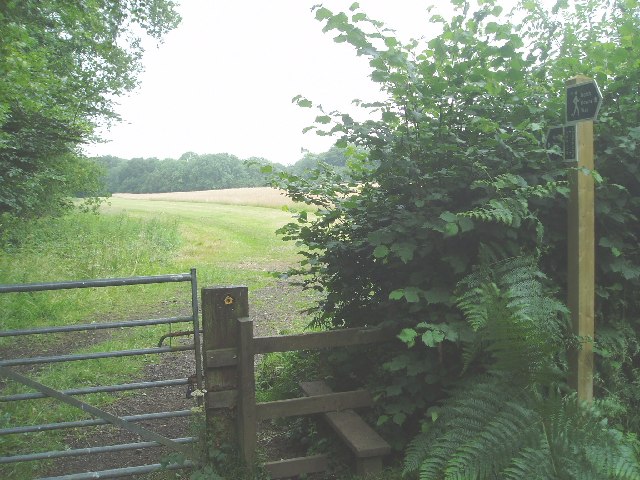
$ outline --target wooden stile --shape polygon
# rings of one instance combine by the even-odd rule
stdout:
[[[353,408],[372,406],[371,394],[365,390],[334,393],[330,391],[311,396],[271,402],[255,403],[255,373],[254,363],[256,354],[360,345],[385,342],[395,338],[393,332],[379,328],[360,328],[278,337],[253,337],[253,322],[248,318],[248,292],[246,287],[217,287],[202,290],[203,314],[205,379],[207,392],[206,399],[207,427],[217,426],[212,432],[216,435],[221,434],[220,423],[225,424],[229,440],[239,445],[242,457],[248,467],[253,467],[256,461],[257,435],[257,423],[262,420],[301,415],[349,411]],[[266,462],[265,468],[272,478],[285,478],[303,474],[320,472],[327,470],[327,458],[322,455]],[[358,472],[378,471],[381,455],[370,455],[371,449],[356,447],[362,458],[358,462]],[[367,442],[363,439],[355,444],[363,445]]]
[[[326,420],[356,456],[356,470],[359,475],[377,474],[382,471],[382,458],[391,453],[391,446],[383,439],[354,411],[350,409],[336,411],[328,411],[323,415]],[[315,398],[331,394],[332,390],[324,381],[300,382],[303,392],[311,398]]]
[[[394,333],[387,329],[379,328],[352,328],[349,329],[284,336],[258,337],[254,339],[256,354],[302,350],[311,350],[378,343],[384,342],[394,338]]]
[[[373,403],[370,393],[365,390],[356,390],[347,392],[333,393],[329,393],[312,397],[291,399],[261,403],[256,404],[256,415],[258,420],[315,414],[353,408],[371,407]]]

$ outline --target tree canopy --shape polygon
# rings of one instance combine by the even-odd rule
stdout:
[[[456,12],[450,21],[435,15],[430,21],[441,24],[443,33],[428,41],[401,43],[383,23],[369,18],[355,2],[348,12],[335,13],[319,6],[315,15],[337,42],[350,44],[370,61],[371,76],[386,94],[386,101],[365,104],[379,119],[356,122],[347,112],[319,112],[315,127],[322,134],[337,134],[339,146],[353,145],[347,174],[319,169],[310,179],[281,172],[273,180],[293,197],[314,207],[314,214],[303,212],[280,232],[304,245],[302,265],[289,273],[301,276],[304,286],[324,292],[316,310],[315,322],[328,328],[381,324],[395,325],[400,345],[335,358],[338,379],[342,361],[348,378],[366,378],[380,400],[379,424],[401,444],[407,433],[422,431],[410,445],[405,469],[423,478],[639,478],[636,436],[640,431],[638,374],[639,349],[640,225],[640,171],[638,167],[640,108],[637,100],[640,77],[640,4],[635,0],[557,2],[549,12],[537,0],[520,1],[514,15],[504,11],[497,1],[451,0]],[[604,99],[596,127],[596,171],[580,172],[597,180],[597,259],[596,410],[578,406],[566,383],[567,349],[589,340],[572,337],[563,300],[566,294],[566,225],[567,173],[576,167],[545,147],[547,128],[564,123],[565,81],[579,73],[597,79]],[[300,107],[311,107],[313,101],[297,97]],[[611,429],[601,416],[609,415]]]
[[[231,154],[209,154],[199,155],[189,151],[178,159],[136,158],[129,160],[108,156],[95,158],[95,161],[104,168],[105,174],[103,180],[108,193],[124,192],[131,193],[152,193],[207,190],[244,187],[266,186],[267,181],[258,166],[269,163],[265,159],[253,158],[244,161]]]
[[[180,22],[173,0],[130,0],[115,3],[104,0],[88,2],[69,2],[61,0],[9,0],[0,2],[0,214],[27,217],[56,211],[68,205],[68,197],[78,192],[96,193],[99,188],[96,166],[81,157],[78,146],[92,139],[94,130],[99,122],[117,119],[113,105],[117,96],[135,88],[142,52],[141,35],[147,35],[158,41]]]

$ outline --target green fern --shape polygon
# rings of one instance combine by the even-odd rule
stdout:
[[[549,381],[558,375],[557,352],[564,350],[563,340],[567,325],[567,309],[563,304],[546,294],[542,282],[544,278],[531,257],[520,257],[482,267],[461,281],[458,287],[462,292],[457,301],[458,306],[477,335],[472,343],[465,345],[463,354],[466,368],[484,352],[489,353],[492,359],[489,369],[495,371],[517,372],[523,381],[545,378]]]
[[[567,309],[547,292],[544,284],[545,278],[532,258],[516,258],[483,265],[460,283],[457,303],[477,336],[465,349],[465,366],[483,367],[487,374],[470,382],[462,382],[438,411],[438,419],[425,425],[425,432],[415,438],[408,447],[405,460],[405,474],[417,474],[421,480],[599,479],[640,479],[636,439],[608,426],[596,407],[578,404],[574,395],[561,395],[563,354],[567,340]]]
[[[447,480],[596,479],[636,480],[640,478],[640,465],[636,454],[637,440],[609,427],[594,407],[578,404],[575,396],[563,397],[555,391],[543,396],[539,391],[513,386],[508,377],[490,376],[463,386],[444,405],[438,418],[427,431],[414,439],[407,450],[404,474],[418,473],[420,480]]]

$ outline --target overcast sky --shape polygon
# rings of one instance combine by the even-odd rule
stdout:
[[[316,114],[314,110],[301,108],[290,102],[293,97],[300,94],[329,110],[352,111],[351,102],[354,98],[370,100],[380,95],[376,86],[368,79],[369,70],[367,60],[356,56],[352,46],[333,42],[331,34],[322,34],[322,24],[314,19],[311,7],[322,0],[182,0],[179,9],[184,21],[158,47],[151,45],[144,57],[145,70],[140,77],[140,85],[130,96],[120,99],[118,111],[124,121],[100,133],[107,142],[88,146],[85,150],[88,155],[112,155],[123,158],[145,157],[176,158],[188,151],[199,153],[231,153],[241,158],[262,157],[274,162],[291,164],[303,157],[303,149],[318,153],[327,150],[335,140],[312,133],[302,134],[302,129],[312,124]],[[428,5],[436,4],[434,12],[448,16],[448,2],[429,0],[360,0],[360,6],[370,17],[384,21],[388,27],[394,28],[401,40],[435,36],[437,27],[429,23]],[[323,5],[335,12],[348,10],[352,0],[325,0]]]

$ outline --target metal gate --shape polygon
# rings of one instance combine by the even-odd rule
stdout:
[[[149,428],[141,426],[139,422],[150,422],[194,415],[192,409],[176,410],[116,416],[82,401],[76,397],[90,394],[141,391],[163,387],[185,386],[189,389],[201,388],[202,382],[201,352],[196,270],[192,269],[189,273],[152,276],[16,285],[0,285],[0,293],[7,294],[56,290],[184,282],[190,282],[191,315],[137,320],[111,321],[28,329],[0,331],[0,337],[15,337],[78,332],[94,332],[101,330],[151,326],[191,323],[191,330],[174,332],[161,337],[157,345],[144,348],[17,358],[4,358],[0,360],[0,379],[7,383],[17,382],[28,387],[36,392],[0,396],[0,413],[7,410],[2,407],[10,402],[33,402],[39,399],[51,398],[80,409],[92,415],[94,419],[16,425],[3,416],[0,431],[0,448],[7,436],[36,434],[40,432],[68,429],[82,429],[109,424],[118,426],[135,435],[140,441],[128,443],[39,452],[35,441],[31,442],[29,450],[0,457],[0,470],[20,462],[31,462],[100,454],[107,452],[123,452],[161,446],[184,453],[193,448],[196,437],[168,438]],[[75,362],[100,359],[144,355],[161,355],[182,351],[194,351],[195,374],[185,378],[177,378],[108,385],[97,385],[58,391],[54,385],[44,385],[28,377],[30,369],[63,362]],[[163,468],[176,469],[192,466],[190,462],[163,465],[159,463],[122,466],[100,470],[58,474],[46,478],[50,480],[74,480],[121,477],[149,473]],[[194,339],[190,344],[164,346],[164,341],[175,336],[189,336]],[[2,449],[0,455],[6,455],[6,450]]]

